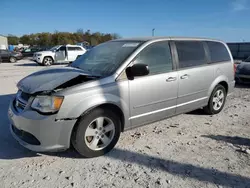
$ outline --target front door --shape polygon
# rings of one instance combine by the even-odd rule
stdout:
[[[184,113],[201,107],[206,105],[208,101],[208,91],[213,81],[214,75],[214,70],[213,66],[209,65],[205,51],[204,45],[202,41],[175,41],[176,48],[178,56],[178,68],[179,86],[176,113]]]
[[[145,47],[136,57],[133,61],[132,64],[140,63],[147,64],[150,72],[148,76],[135,77],[134,80],[129,80],[130,112],[130,118],[132,126],[136,126],[147,123],[155,121],[171,116],[175,114],[177,100],[177,96],[178,82],[177,72],[173,71],[173,64],[168,41],[163,41],[159,42],[156,42]]]
[[[67,61],[67,60],[66,56],[67,52],[66,46],[61,46],[57,51],[56,49],[55,56],[55,62],[59,62],[58,63]]]

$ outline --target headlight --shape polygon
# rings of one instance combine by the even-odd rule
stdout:
[[[37,54],[37,56],[42,56],[42,54]]]
[[[60,108],[62,104],[63,100],[63,97],[55,96],[37,96],[33,101],[31,107],[34,109],[39,111],[43,113],[53,113],[57,112]]]

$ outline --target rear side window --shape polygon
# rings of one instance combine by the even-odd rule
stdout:
[[[75,50],[82,51],[82,48],[78,47],[75,47]]]
[[[175,43],[178,55],[179,64],[179,68],[183,68],[192,67],[203,65],[207,63],[205,52],[205,50],[202,42],[198,41],[176,41]]]
[[[218,42],[214,42],[208,41],[207,43],[209,50],[211,59],[211,63],[221,62],[226,61],[230,61],[231,59],[227,49],[226,48],[224,44]]]
[[[76,47],[67,47],[68,51],[75,51],[76,49]]]

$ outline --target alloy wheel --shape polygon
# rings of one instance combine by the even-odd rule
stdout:
[[[51,65],[52,63],[52,59],[50,58],[45,58],[44,60],[44,64],[47,66]]]
[[[218,111],[223,106],[225,95],[224,97],[224,92],[220,89],[216,91],[213,97],[213,106],[214,110]]]
[[[106,147],[110,144],[114,137],[115,133],[115,126],[112,120],[106,117],[98,117],[89,124],[85,132],[85,137],[84,139],[86,144],[90,149],[95,151],[104,149]]]

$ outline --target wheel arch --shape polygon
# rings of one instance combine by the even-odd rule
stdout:
[[[228,93],[229,87],[228,80],[226,76],[222,75],[222,76],[217,77],[211,85],[208,91],[208,97],[210,97],[215,87],[219,84],[223,86],[224,87],[225,87],[227,93]]]
[[[76,118],[77,120],[72,130],[71,135],[71,137],[73,133],[76,129],[76,127],[77,127],[80,120],[80,118],[98,108],[107,109],[112,109],[112,111],[116,113],[118,115],[121,122],[121,129],[122,133],[124,131],[125,123],[125,116],[123,112],[119,106],[115,104],[110,102],[108,102],[104,103],[98,104],[89,108],[83,112],[82,111],[81,115]]]
[[[50,55],[45,55],[43,58],[43,62],[46,57],[50,57],[54,63],[54,58]]]
[[[112,109],[115,113],[117,113],[120,119],[121,123],[121,132],[125,131],[124,130],[125,122],[125,117],[123,112],[120,107],[115,104],[111,103],[101,103],[103,104],[99,104],[90,108],[85,111],[77,118],[76,117],[77,121],[75,123],[71,132],[71,136],[70,137],[71,139],[76,130],[78,125],[79,125],[80,118],[94,110],[98,108],[108,109]]]
[[[108,109],[112,109],[112,111],[113,111],[118,115],[121,122],[121,128],[122,132],[124,131],[125,117],[123,112],[120,107],[113,103],[109,103],[111,102],[107,103],[103,103],[92,107],[87,110],[80,115],[77,119],[78,119],[79,121],[80,117],[84,116],[84,115],[89,113],[97,108]]]

